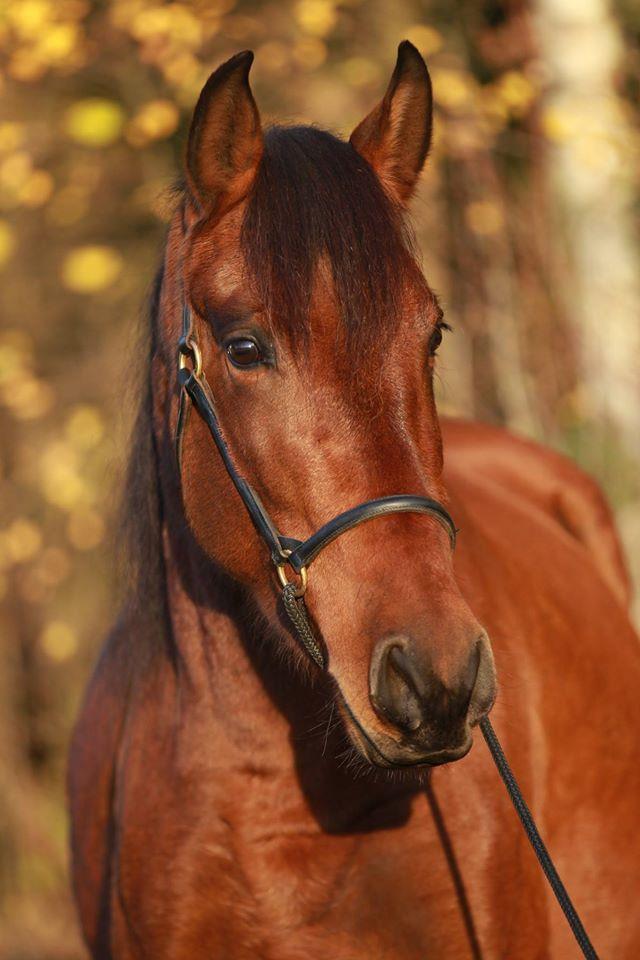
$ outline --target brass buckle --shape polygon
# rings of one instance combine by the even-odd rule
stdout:
[[[308,572],[306,566],[300,568],[300,583],[295,588],[294,595],[299,598],[305,595],[308,582]],[[286,559],[283,562],[276,564],[277,575],[283,588],[295,582],[288,580],[284,568],[286,564]],[[285,557],[291,556],[292,551],[288,549],[283,549],[282,552]]]
[[[197,378],[201,377],[202,369],[202,355],[196,342],[192,337],[183,338],[179,341],[178,350],[178,363],[179,371],[188,367],[188,362],[190,359],[192,366],[192,373]]]

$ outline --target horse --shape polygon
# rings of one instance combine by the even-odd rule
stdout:
[[[152,293],[142,345],[127,367],[140,392],[119,540],[127,546],[129,590],[99,659],[73,734],[69,767],[73,883],[84,935],[93,958],[415,960],[571,958],[576,951],[485,748],[473,735],[489,711],[559,868],[598,950],[608,957],[636,959],[640,946],[637,807],[640,766],[632,760],[640,726],[640,648],[627,614],[629,584],[611,514],[597,485],[567,459],[494,427],[438,418],[432,390],[436,355],[447,324],[419,264],[406,212],[429,150],[432,126],[432,87],[422,55],[405,40],[384,97],[346,141],[314,127],[276,125],[264,130],[249,83],[252,52],[238,54],[211,74],[195,107],[186,149],[185,176]],[[308,572],[306,619],[322,651],[322,669],[306,652],[287,617],[269,553],[242,502],[203,417],[185,413],[183,384],[196,372],[206,378],[224,446],[279,529],[303,539],[336,514],[364,501],[406,494],[441,505],[441,511],[382,513],[327,543]],[[296,597],[303,591],[292,554],[284,550],[277,571]],[[450,512],[459,531],[455,554],[442,516]]]

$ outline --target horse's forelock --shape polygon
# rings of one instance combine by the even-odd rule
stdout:
[[[240,239],[251,282],[272,323],[290,338],[308,337],[310,326],[310,304],[316,268],[322,258],[331,270],[338,312],[349,340],[379,342],[395,325],[408,272],[416,273],[413,241],[399,207],[389,198],[372,169],[350,144],[314,127],[274,127],[266,132],[264,153],[248,203]]]

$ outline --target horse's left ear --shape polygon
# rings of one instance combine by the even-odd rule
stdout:
[[[249,85],[249,73],[254,57],[252,51],[245,51],[236,55],[222,65],[210,76],[201,93],[193,115],[187,146],[186,167],[189,191],[199,210],[220,215],[248,194],[256,173],[263,150],[263,137],[259,113]]]
[[[349,142],[369,162],[392,197],[402,204],[406,204],[412,194],[429,150],[432,128],[432,87],[426,64],[417,49],[406,39],[399,45],[396,65],[384,98],[353,132]]]

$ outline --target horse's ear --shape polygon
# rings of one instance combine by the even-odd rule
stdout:
[[[253,181],[263,151],[263,138],[259,113],[249,85],[249,72],[255,55],[250,51],[243,51],[225,62],[210,76],[201,93],[195,109],[188,138],[186,165],[188,186],[192,197],[201,210],[221,214],[247,195]]]
[[[350,139],[351,144],[371,165],[390,194],[403,205],[408,201],[413,191],[429,150],[432,128],[432,86],[426,65],[418,50],[406,39],[399,45],[396,65],[384,98],[353,132]]]

